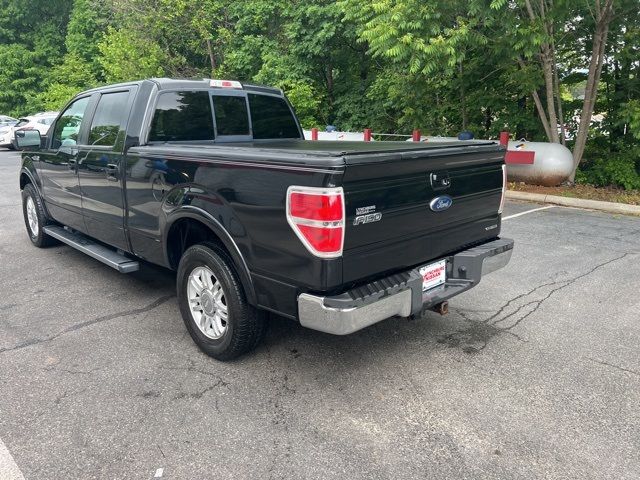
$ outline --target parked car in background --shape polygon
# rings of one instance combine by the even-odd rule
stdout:
[[[4,127],[0,127],[0,147],[9,148],[15,148],[15,131],[22,130],[38,130],[42,136],[46,135],[51,125],[57,117],[58,112],[42,112],[31,116],[22,117],[15,122],[18,122]]]
[[[11,126],[15,125],[18,121],[18,119],[9,116],[1,115],[0,116],[0,127]]]
[[[7,147],[11,145],[12,129],[13,126],[18,123],[18,119],[4,115],[0,115],[0,147]]]
[[[13,129],[14,127],[11,125],[0,126],[0,148],[12,148],[12,140],[14,136]]]

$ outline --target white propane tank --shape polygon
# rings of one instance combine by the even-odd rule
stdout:
[[[573,171],[573,157],[571,151],[563,145],[555,143],[519,141],[508,141],[508,151],[533,151],[535,155],[533,164],[507,164],[507,173],[509,181],[523,182],[530,184],[535,184],[545,186],[556,186],[567,180]]]

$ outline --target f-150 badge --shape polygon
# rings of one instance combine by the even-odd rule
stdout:
[[[371,206],[363,207],[356,208],[356,215],[357,215],[354,219],[353,225],[356,226],[362,224],[370,223],[379,221],[382,217],[382,213],[375,213],[376,205]]]

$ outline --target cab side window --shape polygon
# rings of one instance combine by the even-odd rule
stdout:
[[[172,142],[195,141],[214,140],[213,120],[209,96],[206,91],[163,92],[159,96],[151,126],[149,137],[149,142]]]
[[[102,94],[96,109],[92,122],[89,134],[89,145],[115,146],[120,131],[124,129],[128,114],[127,104],[129,96],[129,91]]]
[[[56,149],[62,146],[71,146],[77,144],[81,124],[89,102],[90,97],[84,97],[73,102],[61,115],[55,125],[52,140],[52,148]]]

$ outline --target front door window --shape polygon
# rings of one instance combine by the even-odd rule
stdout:
[[[57,149],[63,146],[73,146],[77,144],[81,125],[90,97],[84,97],[75,101],[67,108],[56,122],[52,139],[52,148]]]

